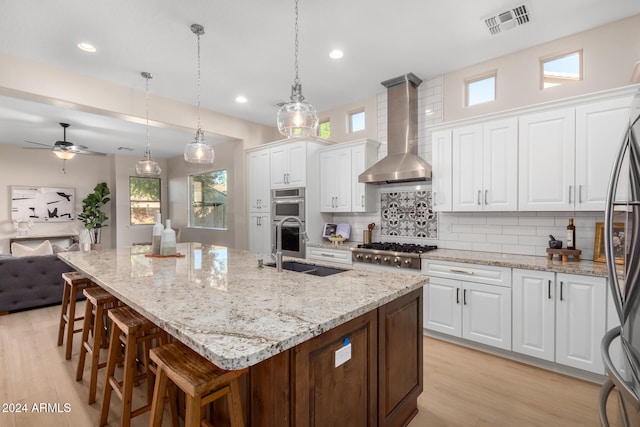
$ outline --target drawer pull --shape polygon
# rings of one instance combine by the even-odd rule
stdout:
[[[321,256],[328,257],[335,257],[335,254],[323,253],[321,253]]]
[[[467,294],[467,290],[465,290],[467,289],[463,290],[463,304],[466,305],[467,305],[467,300],[466,296]]]
[[[450,272],[455,273],[460,273],[469,275],[473,275],[474,273],[473,271],[458,269],[450,269]]]
[[[563,282],[560,282],[560,299],[562,302],[563,298]]]
[[[459,294],[460,288],[456,288],[456,304],[459,304],[460,302]]]
[[[551,280],[549,280],[548,283],[548,299],[551,299],[552,298],[551,293]]]

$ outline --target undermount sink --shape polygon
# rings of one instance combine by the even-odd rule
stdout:
[[[323,277],[343,272],[348,270],[338,268],[308,264],[300,262],[294,261],[284,261],[282,265],[283,270],[298,272],[315,276]],[[267,263],[266,266],[272,267],[276,267],[276,263]]]

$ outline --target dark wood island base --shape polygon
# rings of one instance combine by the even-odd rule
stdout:
[[[420,288],[414,291],[269,359],[251,367],[243,386],[243,406],[246,426],[292,427],[379,426],[406,426],[417,413],[417,399],[423,389],[422,342],[422,328],[423,292]],[[345,346],[345,338],[352,345],[351,359],[335,368],[335,352]],[[220,401],[213,411],[218,425],[225,425],[226,405]]]

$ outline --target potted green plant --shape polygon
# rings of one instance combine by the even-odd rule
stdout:
[[[103,206],[110,201],[110,191],[106,182],[101,182],[96,185],[93,191],[83,201],[83,208],[82,212],[78,214],[78,218],[83,222],[90,235],[92,249],[99,249],[101,246],[101,230],[105,222],[108,218],[105,212],[101,211]]]

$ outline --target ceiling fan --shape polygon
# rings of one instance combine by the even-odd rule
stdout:
[[[67,160],[72,158],[77,154],[86,154],[91,155],[106,156],[106,153],[97,152],[89,150],[87,146],[75,144],[66,140],[66,130],[70,125],[66,123],[59,123],[63,130],[63,141],[57,140],[53,146],[31,141],[24,141],[28,143],[43,146],[41,147],[22,147],[28,149],[48,149],[54,152],[57,157],[63,160]]]

